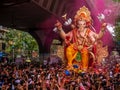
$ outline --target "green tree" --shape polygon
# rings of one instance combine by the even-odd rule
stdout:
[[[5,39],[7,47],[6,48],[6,52],[11,53],[13,49],[15,50],[15,54],[17,54],[24,53],[28,55],[28,54],[32,54],[30,52],[34,51],[38,51],[38,45],[36,41],[29,33],[18,30],[13,29],[9,28],[8,30],[10,31],[7,33],[6,34],[6,38]]]
[[[118,17],[116,19],[115,30],[114,28],[115,36],[115,40],[116,42],[120,42],[120,15],[118,15]]]
[[[117,23],[115,27],[115,40],[116,42],[120,42],[120,22],[117,22]]]

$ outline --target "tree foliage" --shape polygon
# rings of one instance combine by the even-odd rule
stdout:
[[[120,0],[114,0],[112,1],[119,2],[120,2]]]
[[[38,51],[38,45],[34,38],[29,34],[29,33],[17,30],[13,29],[9,29],[11,28],[7,29],[10,31],[6,33],[6,39],[5,37],[6,45],[7,45],[6,48],[6,52],[10,52],[14,49],[16,53],[19,53],[29,51]]]
[[[120,24],[117,24],[115,28],[115,40],[116,42],[120,42]]]

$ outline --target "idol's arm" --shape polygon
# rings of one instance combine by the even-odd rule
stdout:
[[[55,25],[57,28],[61,38],[64,40],[65,40],[66,34],[63,29],[62,26],[62,25],[58,20],[57,23]]]
[[[66,34],[62,28],[59,30],[60,37],[64,40],[65,40]]]
[[[101,39],[103,36],[104,35],[107,24],[105,23],[103,23],[100,31],[98,35],[98,38],[96,39]]]

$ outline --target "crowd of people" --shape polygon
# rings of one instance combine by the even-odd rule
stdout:
[[[70,70],[72,71],[67,70],[64,64],[60,64],[56,63],[44,65],[34,61],[30,62],[26,62],[20,63],[20,65],[15,64],[17,63],[11,63],[4,61],[0,63],[0,73],[1,71],[0,78],[0,89],[3,90],[120,90],[120,64],[118,63],[117,62],[116,66],[110,69],[108,69],[96,71],[92,68],[89,68],[87,72],[81,71],[77,72]]]

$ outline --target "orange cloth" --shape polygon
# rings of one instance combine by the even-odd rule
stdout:
[[[68,66],[70,67],[74,67],[72,66],[73,60],[75,60],[76,57],[78,52],[80,52],[82,57],[81,63],[82,65],[82,69],[86,70],[88,67],[89,60],[87,59],[89,59],[88,50],[86,45],[83,45],[82,49],[80,51],[77,45],[76,44],[78,40],[76,39],[78,39],[77,36],[77,29],[75,29],[71,31],[67,37],[66,35],[66,39],[67,43],[65,44],[69,45],[65,48],[65,56],[68,62]],[[87,36],[90,32],[89,28],[88,30],[87,30],[85,35]]]
[[[66,48],[66,57],[68,62],[68,66],[70,66],[71,68],[73,60],[75,60],[76,56],[78,52],[79,51],[74,49],[74,45],[72,44]],[[82,62],[82,67],[83,69],[87,69],[88,67],[88,61],[89,63],[88,59],[89,55],[88,57],[88,51],[86,47],[84,47],[80,52],[82,57],[81,64]]]

